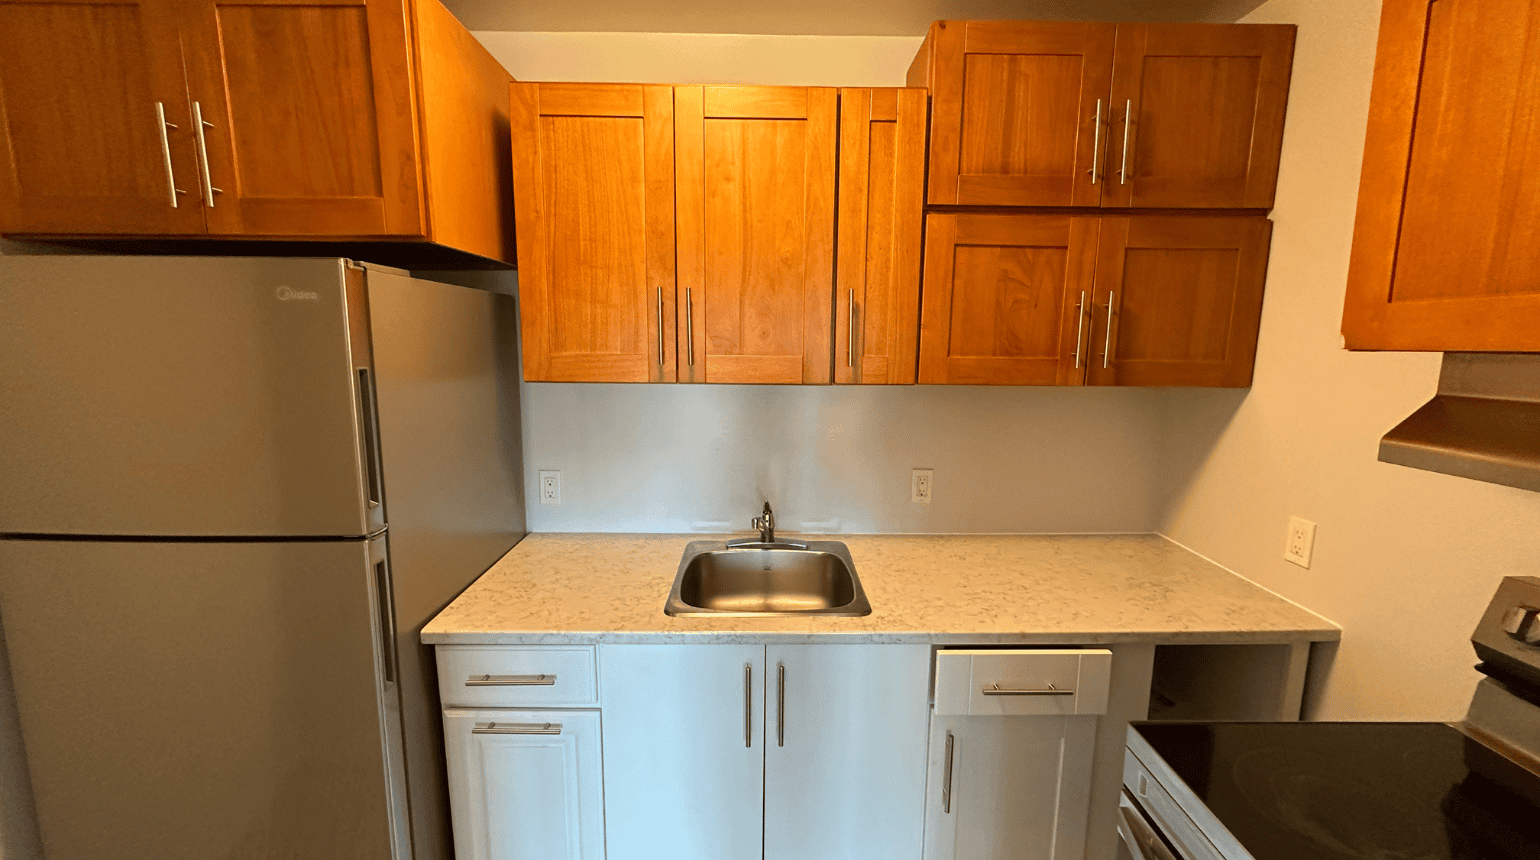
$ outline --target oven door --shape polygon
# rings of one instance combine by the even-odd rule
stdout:
[[[1159,833],[1155,826],[1125,790],[1121,795],[1117,827],[1120,838],[1118,849],[1118,860],[1189,860],[1176,852]]]

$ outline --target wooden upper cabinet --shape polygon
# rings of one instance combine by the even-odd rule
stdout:
[[[677,264],[680,326],[678,371],[680,381],[734,383],[830,383],[837,119],[837,90],[825,88],[753,87],[675,87]]]
[[[1343,327],[1349,349],[1540,352],[1540,106],[1540,8],[1528,0],[1386,0],[1383,8]]]
[[[103,233],[138,232],[197,234],[205,229],[191,119],[178,49],[176,8],[152,0],[114,2],[0,2],[0,32],[6,33],[0,64],[0,232]]]
[[[835,383],[910,384],[916,382],[927,103],[924,89],[841,89],[838,239],[835,305]]]
[[[1271,209],[1274,198],[1296,29],[1293,25],[1119,24],[1110,102],[1114,118],[1104,207]]]
[[[535,381],[647,382],[675,380],[674,133],[672,88],[666,86],[516,83],[512,87],[512,134],[525,380]]]
[[[402,0],[195,0],[189,3],[186,46],[189,87],[202,118],[211,188],[205,200],[211,233],[259,235],[424,235],[409,54]]]
[[[1097,206],[1105,174],[1100,165],[1110,127],[1107,113],[1116,24],[983,21],[935,21],[909,74],[908,85],[930,88],[933,102],[927,203],[934,205]]]
[[[927,216],[924,293],[920,349],[919,382],[923,384],[1071,385],[1083,382],[1090,334],[1090,311],[1099,218],[1021,214],[931,214]]]
[[[1272,222],[1263,217],[1137,216],[1102,219],[1089,338],[1089,385],[1246,387],[1250,384],[1256,349]]]

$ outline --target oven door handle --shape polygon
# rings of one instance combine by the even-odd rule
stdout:
[[[1117,830],[1125,846],[1134,860],[1181,860],[1167,848],[1143,814],[1137,807],[1133,806],[1131,799],[1125,793],[1120,802],[1120,818],[1117,824]]]

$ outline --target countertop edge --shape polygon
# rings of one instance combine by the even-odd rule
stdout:
[[[744,631],[581,631],[551,632],[507,631],[422,633],[421,643],[434,646],[648,644],[837,644],[1030,645],[1063,644],[1088,645],[1148,644],[1199,645],[1287,645],[1340,642],[1343,631],[1336,627],[1279,631],[1131,631],[1092,633],[1072,632],[973,633],[879,632],[863,631],[841,632]]]

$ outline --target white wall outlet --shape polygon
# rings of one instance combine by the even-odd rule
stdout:
[[[933,469],[912,469],[911,498],[912,503],[928,504],[932,501],[934,473]]]
[[[1311,563],[1311,558],[1316,530],[1316,523],[1297,517],[1290,517],[1284,558],[1288,561],[1308,569]]]
[[[557,470],[539,470],[539,502],[543,505],[561,505],[562,489],[561,472]]]

